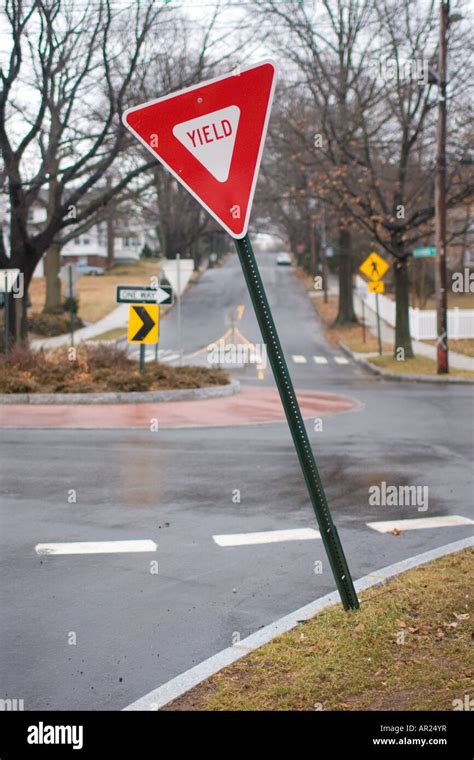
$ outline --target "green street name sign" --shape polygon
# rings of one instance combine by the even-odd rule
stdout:
[[[421,258],[436,257],[436,247],[420,247],[422,248],[417,248],[413,250],[412,254],[414,258]]]

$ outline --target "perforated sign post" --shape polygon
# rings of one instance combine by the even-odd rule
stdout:
[[[247,232],[251,207],[269,119],[275,84],[276,75],[274,63],[268,60],[259,64],[237,69],[231,73],[127,110],[122,117],[125,125],[140,141],[195,198],[234,239],[244,275],[268,355],[319,527],[344,608],[357,608],[359,603],[337,531],[332,519],[300,410],[251,244]]]

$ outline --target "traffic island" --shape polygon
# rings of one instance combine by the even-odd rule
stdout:
[[[85,346],[81,345],[76,348],[72,347],[46,351],[32,351],[25,347],[19,347],[7,354],[0,355],[0,394],[4,403],[10,401],[34,402],[34,398],[45,394],[51,397],[42,401],[51,404],[60,393],[62,397],[72,395],[91,396],[99,394],[156,392],[187,389],[200,389],[231,384],[228,373],[221,369],[190,365],[173,366],[153,361],[146,362],[141,372],[137,360],[130,359],[125,349],[112,345]]]
[[[382,585],[375,585],[360,594],[361,609],[346,613],[337,604],[328,608],[222,670],[161,709],[168,710],[229,711],[254,710],[340,710],[353,711],[376,710],[427,710],[446,711],[472,709],[472,675],[473,665],[470,601],[474,549],[470,547],[405,572]]]

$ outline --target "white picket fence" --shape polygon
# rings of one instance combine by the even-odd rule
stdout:
[[[434,340],[437,336],[436,311],[409,307],[410,328],[411,336],[416,340]],[[474,338],[474,309],[463,309],[448,309],[448,337],[452,339],[461,339]],[[379,295],[379,311],[381,319],[391,326],[395,326],[396,311],[395,302],[383,295]],[[365,302],[365,306],[375,312],[376,294],[368,292],[367,282],[357,275],[355,279],[355,293]],[[359,316],[361,311],[358,301],[356,298],[356,310]]]

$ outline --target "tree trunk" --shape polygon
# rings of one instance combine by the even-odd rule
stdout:
[[[44,313],[58,313],[62,311],[61,300],[61,284],[59,276],[61,256],[60,258],[61,246],[57,244],[52,244],[44,256],[44,271],[46,282],[46,295],[45,304],[43,310]]]
[[[409,288],[408,265],[407,258],[400,259],[395,260],[394,270],[396,309],[395,344],[394,349],[394,354],[395,358],[400,358],[399,348],[403,349],[403,358],[412,358],[414,355],[411,340],[409,320]]]
[[[339,305],[338,314],[334,324],[337,325],[356,323],[357,319],[355,314],[353,300],[352,273],[351,236],[351,231],[341,224],[339,227],[339,261],[338,265],[339,285]]]
[[[26,340],[28,336],[27,311],[28,291],[34,271],[41,257],[40,253],[34,248],[22,240],[17,228],[12,224],[11,245],[11,257],[8,262],[8,268],[19,268],[21,281],[16,281],[14,291],[8,294],[9,316],[9,337],[8,346],[10,350],[16,343]]]

